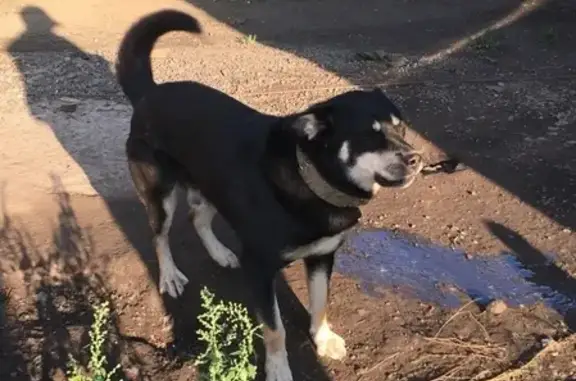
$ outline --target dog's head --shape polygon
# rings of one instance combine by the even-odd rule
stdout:
[[[371,197],[381,187],[405,187],[410,186],[424,166],[421,154],[405,141],[406,124],[399,110],[379,88],[373,91],[354,91],[348,92],[311,107],[291,120],[290,126],[298,136],[298,146],[325,180],[340,191],[365,199]]]

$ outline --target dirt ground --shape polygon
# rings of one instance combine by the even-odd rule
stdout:
[[[126,26],[143,13],[166,7],[182,8],[199,18],[207,34],[201,40],[178,34],[164,37],[154,57],[155,77],[160,81],[190,77],[217,87],[261,110],[277,114],[291,112],[354,86],[382,85],[412,122],[411,140],[426,149],[430,161],[449,155],[459,157],[471,170],[423,177],[407,190],[384,192],[365,209],[359,234],[376,229],[407,240],[422,256],[390,239],[391,250],[370,253],[378,262],[354,261],[354,242],[341,252],[331,292],[330,318],[334,329],[347,340],[348,356],[341,362],[318,359],[307,334],[306,287],[300,263],[290,266],[279,281],[280,303],[288,333],[289,354],[295,380],[429,381],[466,380],[531,381],[576,380],[576,107],[576,4],[572,1],[501,1],[465,2],[453,0],[354,1],[350,0],[193,0],[162,3],[147,0],[137,5],[94,0],[82,4],[40,2],[23,13],[23,3],[10,0],[0,6],[0,39],[5,50],[0,57],[0,141],[2,145],[0,251],[0,380],[63,380],[69,354],[85,360],[93,304],[110,299],[113,307],[110,362],[121,363],[125,380],[197,380],[191,360],[201,349],[195,337],[200,289],[207,285],[218,297],[251,304],[238,271],[219,268],[208,258],[180,209],[171,234],[175,261],[191,280],[182,299],[175,301],[157,294],[157,267],[146,217],[131,188],[121,156],[130,110],[115,82],[109,65]],[[481,269],[498,261],[515,270],[524,288],[503,290],[495,274]],[[433,299],[447,290],[457,295],[458,304],[447,304]],[[219,222],[219,234],[234,246],[234,236]],[[467,279],[472,264],[479,269],[473,282]],[[447,252],[428,251],[431,242]],[[258,342],[258,362],[262,364],[262,348]],[[402,258],[408,252],[405,263],[386,258]]]

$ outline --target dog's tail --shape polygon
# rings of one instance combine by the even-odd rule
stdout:
[[[151,65],[151,52],[157,40],[163,35],[172,31],[185,31],[198,34],[202,32],[199,23],[192,16],[176,10],[163,10],[144,17],[131,26],[121,42],[116,63],[116,73],[117,79],[123,91],[132,104],[135,105],[149,89],[155,85]]]

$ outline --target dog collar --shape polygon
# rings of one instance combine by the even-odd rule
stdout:
[[[319,198],[332,205],[338,207],[358,207],[367,203],[370,200],[349,195],[336,189],[331,185],[322,177],[313,164],[298,145],[296,148],[296,154],[299,172],[304,181],[307,185]]]

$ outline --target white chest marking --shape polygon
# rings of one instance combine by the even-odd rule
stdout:
[[[343,240],[345,235],[345,232],[338,234],[333,236],[325,237],[319,239],[306,245],[298,247],[294,249],[285,252],[282,256],[283,259],[288,260],[296,260],[304,258],[310,256],[315,256],[328,254],[333,252],[339,247]]]

